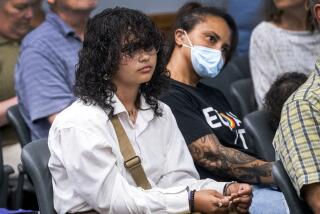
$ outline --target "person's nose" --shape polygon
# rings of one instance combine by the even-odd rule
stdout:
[[[149,61],[151,57],[150,53],[149,53],[145,51],[142,51],[140,52],[138,58],[139,56],[138,60],[142,62]]]

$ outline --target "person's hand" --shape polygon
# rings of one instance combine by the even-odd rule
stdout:
[[[228,213],[228,207],[230,202],[229,197],[224,196],[218,192],[214,190],[199,190],[201,191],[196,191],[194,197],[194,210],[195,212],[208,213],[217,214],[224,213]]]
[[[231,196],[232,197],[231,202],[231,207],[234,207],[237,212],[240,213],[247,213],[249,208],[251,204],[252,198],[252,189],[250,185],[249,184],[237,183],[232,183],[232,184],[228,186],[226,193],[227,196]]]

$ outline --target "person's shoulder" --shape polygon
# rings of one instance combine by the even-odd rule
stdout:
[[[80,100],[76,100],[75,102],[58,114],[54,121],[53,126],[61,128],[76,127],[81,127],[84,129],[89,126],[92,126],[92,124],[98,125],[99,124],[103,124],[105,125],[104,121],[108,120],[108,116],[99,106],[91,104],[86,104],[82,101]]]
[[[195,87],[173,80],[172,80],[170,84],[170,89],[165,93],[161,96],[160,100],[164,102],[168,105],[173,109],[182,108],[189,106],[189,107],[197,104],[197,100],[202,96],[198,88],[199,87]]]
[[[269,22],[263,21],[257,25],[253,30],[252,33],[252,37],[255,38],[264,37],[268,37],[270,32],[271,32],[277,27],[275,26],[271,23]]]
[[[168,115],[169,113],[169,116],[172,112],[170,107],[164,102],[159,100],[158,102],[159,104],[160,109],[161,108],[163,116],[164,115]]]
[[[214,97],[212,96],[219,98],[217,97],[225,99],[225,97],[223,93],[217,88],[207,85],[203,83],[199,83],[197,87],[198,88],[197,92],[201,94],[202,96],[207,97]]]
[[[310,75],[306,82],[297,89],[287,100],[284,105],[285,106],[296,105],[308,105],[319,110],[320,112],[320,86],[319,88],[320,82],[320,76],[315,71],[310,74]]]
[[[172,110],[169,105],[164,102],[160,101],[158,101],[159,103],[159,107],[161,108],[162,112],[162,116],[157,118],[160,119],[160,123],[162,123],[163,124],[169,122],[167,121],[172,121],[175,117],[172,111]]]
[[[189,86],[185,85],[184,84],[174,80],[170,80],[170,82],[169,87],[165,90],[163,92],[160,99],[162,100],[172,98],[176,96],[183,96],[184,93],[185,95],[188,91],[186,87],[188,87]]]
[[[52,25],[45,21],[42,24],[30,32],[26,35],[22,42],[22,48],[31,47],[37,48],[39,51],[43,51],[46,50],[48,45],[52,43],[55,39],[56,33],[53,33],[57,31]]]

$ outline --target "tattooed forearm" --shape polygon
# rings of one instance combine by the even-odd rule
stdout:
[[[203,137],[193,142],[189,147],[192,156],[196,164],[205,168],[209,170],[214,174],[218,176],[224,175],[223,176],[232,178],[232,179],[250,183],[273,183],[272,177],[271,175],[272,163],[266,162],[255,158],[235,149],[230,148],[222,146],[219,141],[215,135],[211,134]]]

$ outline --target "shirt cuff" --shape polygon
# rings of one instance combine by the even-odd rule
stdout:
[[[209,182],[203,187],[201,188],[204,189],[210,189],[215,190],[221,194],[223,194],[223,192],[225,185],[229,183],[230,182],[218,182],[211,179],[206,179],[204,180]]]
[[[165,196],[165,200],[167,211],[167,213],[190,213],[189,206],[188,196],[188,192],[185,188],[183,191],[176,193],[166,193]]]

